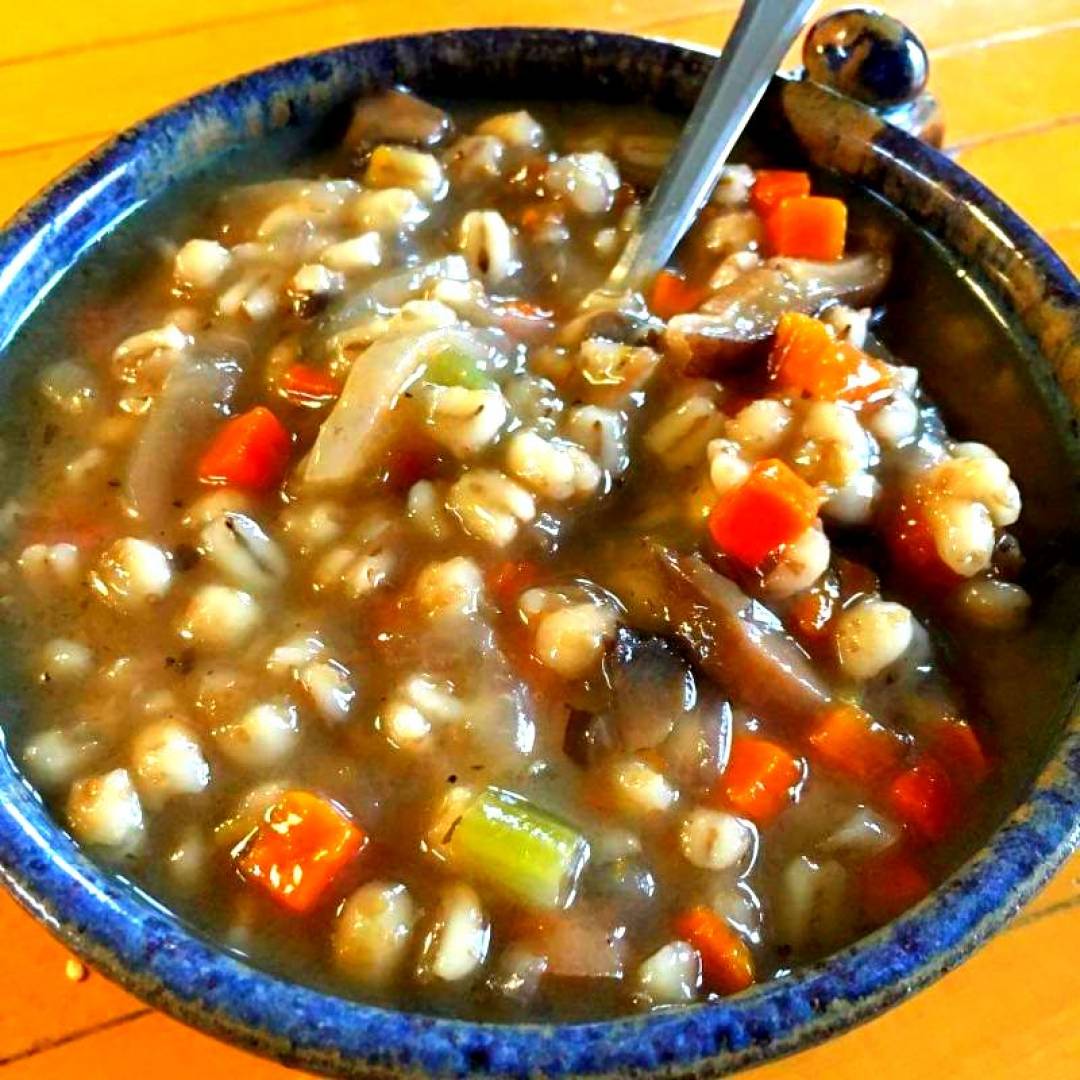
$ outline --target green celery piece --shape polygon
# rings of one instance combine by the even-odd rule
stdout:
[[[589,845],[583,836],[570,826],[516,794],[491,786],[470,804],[454,829],[450,842],[451,859],[465,872],[518,900],[534,907],[556,909],[566,906],[572,899],[578,878],[589,857]]]
[[[427,363],[426,377],[430,382],[444,386],[459,386],[469,389],[485,389],[494,385],[493,381],[481,367],[479,358],[471,355],[461,349],[448,345],[435,354]]]

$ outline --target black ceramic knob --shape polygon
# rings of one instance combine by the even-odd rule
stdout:
[[[807,75],[812,80],[877,109],[887,109],[913,101],[925,88],[928,70],[926,51],[914,33],[898,20],[882,12],[867,8],[851,8],[827,15],[812,26],[804,42],[803,59]]]

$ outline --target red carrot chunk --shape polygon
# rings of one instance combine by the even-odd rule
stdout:
[[[768,362],[771,378],[784,390],[792,394],[819,400],[863,402],[886,391],[890,384],[889,374],[884,365],[849,343],[836,340],[824,323],[810,316],[789,311],[780,317]]]
[[[802,763],[782,746],[758,736],[740,735],[733,740],[726,770],[713,790],[712,801],[760,825],[765,825],[781,813],[791,802],[794,790],[803,777]]]
[[[935,758],[944,765],[953,781],[961,787],[974,788],[981,784],[988,776],[991,768],[989,759],[978,737],[970,724],[963,720],[948,718],[932,726],[928,740]]]
[[[308,365],[298,363],[290,366],[281,377],[279,388],[284,396],[298,403],[307,405],[318,404],[335,399],[340,393],[340,383],[326,372]]]
[[[730,995],[745,989],[755,982],[753,958],[748,946],[727,924],[724,919],[707,907],[699,906],[690,909],[679,915],[674,922],[674,932],[698,951],[701,959],[703,980],[706,988],[715,993]]]
[[[896,771],[899,766],[904,744],[892,731],[878,723],[863,710],[853,705],[841,703],[826,710],[807,739],[815,757],[834,771],[867,785],[879,781]]]
[[[811,190],[810,176],[805,172],[785,170],[756,170],[755,180],[750,192],[750,204],[752,209],[761,216],[765,217],[776,208],[780,201],[786,198],[808,196]]]
[[[541,575],[540,568],[535,562],[529,560],[517,561],[512,560],[499,563],[490,568],[486,576],[488,589],[492,598],[501,610],[507,611],[513,608],[521,594],[537,583]]]
[[[881,925],[896,917],[925,897],[930,890],[929,880],[912,856],[906,852],[890,850],[865,861],[860,868],[859,891],[864,918],[872,925]]]
[[[766,459],[755,464],[746,480],[718,500],[709,517],[710,532],[717,548],[755,570],[770,556],[799,537],[816,519],[820,499],[816,491],[779,459]]]
[[[917,498],[901,500],[884,529],[887,544],[896,568],[914,584],[928,590],[946,590],[954,587],[964,579],[943,561],[938,551],[926,511]]]
[[[680,274],[670,270],[662,270],[656,276],[650,293],[649,304],[650,308],[659,318],[667,320],[677,315],[695,310],[710,295],[707,289],[689,284]]]
[[[803,195],[783,198],[768,212],[764,219],[767,246],[771,254],[820,261],[835,261],[843,257],[847,224],[847,207],[841,200],[829,197]]]
[[[198,466],[198,476],[202,483],[233,486],[254,491],[268,491],[276,487],[284,476],[291,450],[291,436],[273,413],[262,405],[232,419],[220,429],[203,455]]]
[[[341,809],[326,799],[307,791],[288,791],[267,810],[255,833],[236,857],[236,865],[246,880],[258,885],[283,907],[298,914],[310,911],[324,896],[336,875],[361,852],[367,842],[367,836]]]
[[[923,755],[914,765],[895,778],[889,789],[889,801],[894,814],[917,838],[934,842],[942,840],[950,831],[958,819],[960,807],[955,786],[941,763],[929,755]]]

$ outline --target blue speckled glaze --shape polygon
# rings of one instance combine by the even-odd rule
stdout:
[[[315,1070],[370,1076],[485,1074],[520,1077],[645,1073],[712,1076],[809,1045],[867,1018],[950,969],[1016,912],[1076,845],[1080,831],[1080,724],[1074,714],[1060,717],[1055,755],[1023,804],[986,846],[926,901],[895,923],[825,962],[723,1002],[640,1017],[577,1025],[487,1025],[392,1012],[328,996],[256,970],[189,931],[127,883],[93,865],[54,822],[6,756],[0,754],[0,872],[19,899],[78,953],[147,1000],[198,1026],[266,1054]],[[363,90],[394,81],[480,96],[494,84],[500,96],[543,96],[556,83],[561,96],[640,100],[683,110],[691,103],[711,60],[709,55],[645,39],[571,31],[481,30],[370,42],[290,62],[224,85],[150,120],[100,151],[47,191],[0,234],[0,345],[7,343],[44,292],[103,233],[207,154],[279,126],[315,119]],[[1045,373],[1075,404],[1080,396],[1080,288],[1054,254],[1008,209],[947,159],[818,87],[776,81],[764,104],[805,158],[853,178],[888,198],[978,272],[1000,305],[1011,312],[1042,351]]]

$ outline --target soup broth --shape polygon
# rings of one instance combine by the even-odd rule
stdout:
[[[1041,752],[1018,731],[1033,699],[1052,712],[1069,660],[1050,643],[1066,608],[1043,586],[1058,565],[1051,539],[1071,527],[1067,461],[1055,469],[1053,420],[1004,359],[1019,348],[945,263],[880,205],[804,172],[731,165],[672,267],[637,301],[599,294],[678,132],[670,117],[610,107],[440,108],[394,91],[359,103],[340,145],[316,153],[290,134],[259,155],[231,158],[123,226],[38,314],[13,351],[37,357],[9,432],[12,488],[3,509],[3,592],[30,705],[5,723],[13,754],[80,843],[221,944],[287,976],[371,1001],[478,1018],[585,1018],[726,996],[846,945],[916,903],[976,844]],[[973,439],[1003,414],[996,451]]]

